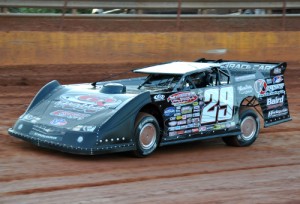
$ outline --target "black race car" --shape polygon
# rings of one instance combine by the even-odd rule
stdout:
[[[149,155],[159,146],[169,145],[213,138],[221,137],[227,145],[238,146],[250,146],[258,136],[260,128],[260,115],[266,127],[274,125],[291,120],[288,107],[287,96],[284,81],[285,63],[248,62],[199,59],[194,62],[171,62],[134,70],[132,72],[145,74],[149,76],[104,82],[95,82],[91,84],[60,85],[57,81],[53,81],[44,86],[35,97],[25,112],[9,131],[10,135],[26,140],[39,146],[75,154],[98,154],[112,152],[133,151],[135,155],[141,157]]]

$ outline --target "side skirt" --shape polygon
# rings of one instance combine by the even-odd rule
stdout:
[[[233,132],[221,134],[205,136],[197,137],[192,138],[180,139],[169,141],[162,141],[160,144],[160,146],[164,146],[176,144],[187,143],[197,141],[205,140],[209,139],[225,137],[234,136],[240,135],[242,133],[239,131],[233,131]]]

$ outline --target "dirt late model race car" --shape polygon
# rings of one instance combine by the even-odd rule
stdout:
[[[258,137],[260,126],[260,115],[264,123],[264,128],[291,120],[289,112],[287,97],[284,80],[284,74],[286,67],[286,63],[266,63],[199,59],[194,62],[171,62],[134,70],[133,72],[148,75],[145,77],[141,77],[88,84],[60,85],[57,81],[53,81],[44,86],[35,97],[25,112],[9,130],[9,134],[43,147],[76,154],[97,154],[113,152],[132,151],[139,157],[150,155],[159,146],[182,143],[213,138],[221,137],[227,145],[236,146],[250,146]]]

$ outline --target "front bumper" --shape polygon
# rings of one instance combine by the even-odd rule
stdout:
[[[47,138],[49,138],[53,137],[54,138],[56,136],[48,136],[43,138],[32,136],[15,131],[12,127],[7,131],[10,135],[23,140],[44,148],[50,149],[73,154],[88,155],[89,155],[112,153],[130,151],[135,150],[135,146],[133,142],[130,141],[126,143],[114,144],[108,144],[110,143],[105,144],[98,142],[94,145],[89,147],[85,145],[75,144],[67,144],[62,141],[58,140],[54,140],[52,141]]]

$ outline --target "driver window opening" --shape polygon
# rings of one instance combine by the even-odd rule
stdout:
[[[215,74],[208,72],[200,72],[202,73],[197,73],[190,75],[190,78],[193,83],[196,89],[197,88],[203,88],[208,86],[212,86],[216,85],[216,74]]]
[[[226,85],[230,83],[230,78],[228,74],[222,71],[218,70],[215,70],[211,71],[207,71],[199,73],[195,73],[187,77],[184,84],[184,89],[191,89],[208,87],[209,86]]]

